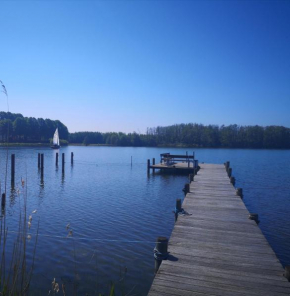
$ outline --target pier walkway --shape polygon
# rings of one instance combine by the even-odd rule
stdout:
[[[283,268],[255,221],[249,219],[249,213],[241,198],[236,195],[236,190],[230,182],[224,165],[206,164],[200,164],[201,168],[190,185],[190,192],[186,195],[182,207],[189,215],[179,215],[168,244],[168,249],[170,256],[167,260],[163,260],[149,292],[149,296],[165,295],[192,296],[217,295],[221,296],[238,295],[261,295],[276,296],[290,295],[290,283],[283,276]]]

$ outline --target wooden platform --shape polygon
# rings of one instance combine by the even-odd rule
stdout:
[[[179,216],[169,241],[168,251],[171,255],[168,260],[163,260],[149,293],[150,296],[165,295],[189,296],[194,295],[217,295],[221,296],[236,295],[280,295],[290,295],[290,284],[283,276],[284,270],[276,256],[255,221],[248,219],[249,213],[241,198],[237,196],[234,188],[230,183],[224,165],[200,164],[201,169],[191,182],[190,191],[186,196],[182,206],[190,215]]]
[[[193,164],[193,163],[182,162],[178,162],[178,163],[169,164],[169,165],[164,163],[160,163],[155,165],[151,165],[150,168],[165,170],[175,170],[188,171],[192,172],[194,167]]]

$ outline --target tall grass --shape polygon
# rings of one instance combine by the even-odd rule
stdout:
[[[0,295],[21,295],[23,296],[28,295],[30,284],[34,266],[34,262],[37,242],[39,225],[38,221],[37,233],[35,239],[35,244],[33,249],[32,260],[29,267],[27,263],[27,240],[32,238],[28,236],[28,221],[31,226],[31,216],[27,221],[27,181],[23,195],[23,199],[19,198],[20,202],[20,207],[18,225],[18,229],[14,229],[9,232],[9,225],[7,225],[6,216],[6,204],[2,205],[1,213],[0,232],[0,250],[1,254],[0,265]],[[7,194],[8,171],[9,149],[9,124],[8,126],[6,144],[5,174],[4,181],[4,190],[5,198],[10,198]],[[8,93],[5,86],[1,80],[0,81],[2,90],[7,100],[7,108],[9,113],[9,108]],[[13,239],[13,246],[12,250],[8,250],[8,239]]]

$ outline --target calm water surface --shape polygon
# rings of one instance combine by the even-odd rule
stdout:
[[[146,159],[155,157],[158,162],[161,152],[184,153],[190,149],[154,148],[86,147],[65,147],[58,152],[66,154],[65,174],[62,174],[60,157],[59,167],[55,167],[55,155],[57,151],[46,148],[10,148],[9,154],[16,153],[16,182],[14,190],[10,185],[10,168],[8,168],[8,196],[5,217],[10,231],[9,250],[13,235],[17,230],[19,216],[26,190],[21,186],[21,179],[27,179],[27,211],[28,215],[37,210],[33,215],[32,225],[30,229],[31,239],[28,244],[29,252],[32,252],[38,220],[40,224],[31,295],[47,295],[54,277],[60,284],[64,282],[69,296],[73,288],[78,290],[78,295],[98,295],[98,292],[107,293],[111,282],[116,283],[119,295],[123,291],[130,295],[147,295],[154,276],[154,265],[153,250],[157,236],[170,236],[174,223],[173,209],[177,198],[183,198],[182,187],[187,181],[187,176],[179,176],[154,174],[146,175]],[[196,157],[200,162],[221,163],[229,160],[236,180],[236,187],[242,187],[244,192],[244,201],[250,212],[258,213],[261,221],[259,225],[283,265],[290,265],[290,150],[262,150],[195,149]],[[2,192],[5,180],[5,148],[0,150],[0,165]],[[44,153],[44,180],[42,183],[37,166],[37,153]],[[70,154],[73,150],[75,156],[73,167],[70,163]],[[131,167],[131,155],[134,162]],[[72,231],[72,237],[67,236]]]

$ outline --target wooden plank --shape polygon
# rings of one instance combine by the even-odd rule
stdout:
[[[163,261],[153,282],[149,295],[182,295],[186,296],[193,295],[218,295],[222,296],[233,295],[290,295],[290,284],[282,275],[284,271],[278,259],[255,222],[248,219],[249,213],[244,203],[236,194],[235,189],[230,182],[223,165],[207,164],[200,164],[201,169],[190,184],[190,192],[186,195],[182,207],[187,213],[186,215],[179,215],[171,236],[168,246],[170,255],[168,260]]]

